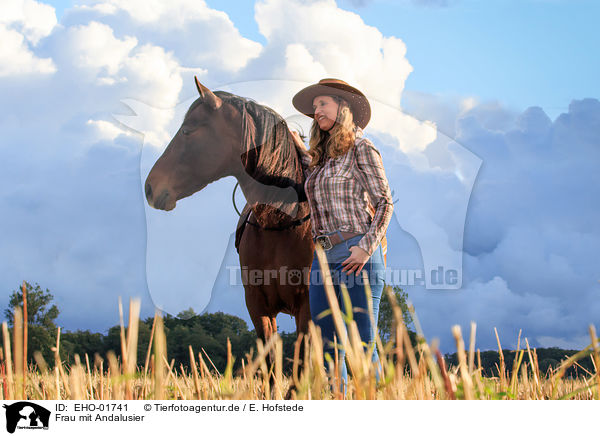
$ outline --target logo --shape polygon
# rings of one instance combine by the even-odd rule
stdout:
[[[31,402],[22,401],[7,405],[2,405],[6,410],[6,428],[9,433],[14,433],[16,428],[23,429],[48,429],[49,421],[51,412],[43,407]]]

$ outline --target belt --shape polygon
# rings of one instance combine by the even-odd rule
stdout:
[[[338,232],[328,235],[320,235],[314,238],[314,241],[322,246],[324,250],[330,250],[334,246],[342,242],[351,238],[362,234],[363,233],[345,232]]]

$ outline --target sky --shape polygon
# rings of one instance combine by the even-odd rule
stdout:
[[[600,311],[600,277],[598,257],[600,126],[598,36],[594,30],[600,6],[592,1],[541,0],[477,2],[468,0],[336,1],[259,0],[255,2],[174,0],[170,2],[129,0],[61,1],[8,0],[0,4],[0,129],[0,182],[0,224],[6,233],[0,245],[0,286],[5,290],[0,305],[6,308],[9,293],[26,280],[51,290],[61,313],[57,321],[63,328],[104,332],[118,322],[118,299],[142,298],[142,316],[152,316],[155,304],[174,314],[185,309],[229,312],[250,321],[244,306],[243,289],[237,278],[239,263],[232,240],[237,218],[230,201],[235,179],[225,177],[183,201],[170,213],[149,209],[143,195],[143,180],[178,128],[196,93],[193,75],[208,87],[249,97],[278,111],[292,125],[308,130],[308,119],[294,111],[290,99],[299,89],[324,77],[338,77],[363,90],[371,102],[374,116],[365,132],[382,154],[396,205],[388,231],[388,280],[406,289],[427,339],[438,338],[443,352],[455,351],[450,329],[457,323],[467,333],[472,320],[477,323],[477,345],[482,349],[496,348],[495,327],[505,347],[516,347],[519,332],[533,346],[579,348],[588,345],[587,326],[598,322]],[[438,284],[432,279],[439,269],[457,271],[459,282]],[[282,330],[293,330],[291,317],[279,317]],[[409,284],[401,274],[420,274],[424,280]],[[238,208],[245,201],[238,192]]]

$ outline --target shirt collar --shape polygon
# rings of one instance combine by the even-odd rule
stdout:
[[[355,138],[358,139],[363,137],[363,131],[360,127],[356,126],[355,126],[354,130],[355,134]]]

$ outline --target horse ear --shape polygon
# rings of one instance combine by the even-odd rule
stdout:
[[[219,108],[222,104],[222,100],[217,96],[213,93],[206,87],[199,82],[196,76],[194,76],[195,83],[198,91],[201,96],[208,102],[211,108],[215,110]]]

